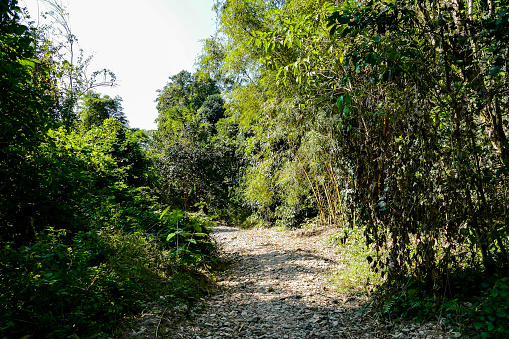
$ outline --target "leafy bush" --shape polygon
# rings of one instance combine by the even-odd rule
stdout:
[[[480,303],[469,310],[468,315],[472,320],[473,326],[477,332],[475,338],[504,338],[509,337],[509,328],[508,324],[509,310],[509,277],[504,277],[496,280],[492,285],[485,283],[482,285],[487,289],[483,292],[483,296]]]
[[[32,237],[25,237],[25,247],[14,241],[4,240],[1,244],[3,250],[0,255],[0,337],[66,337],[74,335],[86,337],[113,333],[122,319],[141,311],[143,302],[158,300],[171,304],[191,300],[202,293],[206,279],[193,271],[197,264],[203,264],[210,256],[212,248],[204,220],[183,214],[171,213],[172,219],[158,217],[156,200],[150,189],[151,175],[149,163],[141,150],[136,136],[114,119],[106,119],[101,126],[85,131],[50,130],[46,141],[40,144],[35,161],[38,165],[33,186],[40,191],[36,196],[41,198],[32,204]]]
[[[113,320],[120,318],[125,312],[131,301],[129,295],[119,298],[124,292],[116,282],[105,278],[106,272],[105,259],[113,253],[112,249],[104,244],[95,232],[80,233],[70,241],[65,238],[69,235],[63,230],[48,229],[47,231],[38,235],[37,242],[31,246],[17,249],[8,244],[3,244],[1,257],[2,265],[0,278],[1,291],[1,337],[22,337],[26,335],[35,335],[39,337],[65,337],[74,333],[91,334],[97,330],[109,330]]]
[[[342,259],[342,268],[328,277],[333,286],[342,293],[366,297],[370,296],[374,289],[381,283],[380,274],[377,274],[370,269],[370,265],[366,258],[375,255],[375,250],[365,247],[363,229],[354,227],[344,227],[342,231],[332,236],[328,241],[337,247],[338,254]]]
[[[178,262],[188,264],[196,264],[205,261],[208,256],[209,258],[214,248],[208,237],[212,223],[203,217],[196,215],[191,215],[180,210],[174,210],[169,213],[169,206],[161,213],[162,227],[159,233],[159,239],[166,242],[164,248],[169,249],[170,255]]]
[[[482,277],[478,272],[469,272],[469,274],[463,273],[450,278],[451,293],[440,298],[434,297],[424,284],[413,278],[409,278],[407,284],[403,285],[394,293],[392,297],[384,302],[382,306],[382,314],[394,320],[410,319],[419,321],[440,318],[447,324],[458,327],[466,334],[474,338],[506,338],[509,333],[508,320],[509,310],[509,277],[498,278],[494,276],[487,279]]]
[[[44,338],[60,338],[76,335],[80,337],[90,337],[101,333],[112,334],[123,318],[141,311],[144,302],[158,300],[172,305],[181,302],[187,302],[199,296],[205,289],[206,278],[183,267],[175,259],[175,250],[164,250],[155,236],[142,232],[127,233],[114,227],[97,231],[81,232],[73,236],[62,230],[48,229],[40,233],[36,242],[31,246],[18,249],[7,243],[2,244],[0,275],[0,338],[28,336]],[[191,246],[181,251],[194,260],[185,260],[186,267],[208,254],[203,248],[195,255]],[[164,247],[173,248],[165,243]],[[206,241],[204,236],[201,245]]]

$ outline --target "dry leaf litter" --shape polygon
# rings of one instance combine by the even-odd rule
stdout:
[[[149,310],[133,322],[130,330],[125,333],[125,338],[188,338],[199,339],[244,338],[261,339],[360,338],[460,338],[460,334],[436,322],[395,324],[380,319],[370,307],[363,304],[362,300],[340,294],[327,284],[325,274],[340,271],[342,266],[342,258],[336,254],[334,246],[328,246],[327,241],[335,230],[331,229],[303,230],[253,229],[246,230],[219,225],[214,228],[213,236],[222,254],[230,264],[227,270],[217,273],[217,293],[200,300],[201,306],[190,310],[186,306],[164,309],[156,304],[147,305]]]

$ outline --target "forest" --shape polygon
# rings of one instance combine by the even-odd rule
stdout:
[[[478,338],[506,338],[509,334],[509,119],[509,0],[396,1],[310,0],[214,0],[217,33],[204,41],[194,72],[185,71],[169,76],[166,86],[155,93],[158,114],[156,131],[131,128],[122,108],[122,98],[100,94],[101,87],[115,85],[116,77],[109,69],[89,71],[91,58],[81,51],[68,23],[65,8],[50,0],[52,25],[35,28],[17,0],[0,2],[0,338],[116,338],[121,323],[155,300],[166,305],[189,304],[206,294],[220,260],[209,235],[216,221],[242,227],[271,227],[298,228],[310,223],[339,226],[337,247],[354,242],[365,253],[363,259],[378,280],[368,296],[379,304],[379,315],[399,319],[442,319],[461,328],[466,336]]]

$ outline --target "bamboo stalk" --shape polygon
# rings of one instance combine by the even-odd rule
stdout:
[[[293,150],[295,155],[299,162],[312,189],[314,195],[317,202],[320,213],[321,216],[324,217],[323,206],[322,208],[321,202],[312,182],[299,156],[296,151],[293,143],[288,139],[289,142],[292,147]]]
[[[320,194],[319,186],[319,182],[316,173],[316,171],[313,172],[316,186],[316,189],[318,193],[317,195],[320,203],[322,206],[322,212],[323,210],[323,200]],[[326,216],[324,212],[322,216],[325,219]]]

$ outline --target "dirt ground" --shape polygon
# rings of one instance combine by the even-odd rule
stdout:
[[[130,338],[182,338],[205,339],[234,338],[268,339],[327,338],[459,338],[461,334],[450,331],[439,323],[411,323],[398,325],[382,320],[361,300],[338,293],[327,282],[325,275],[342,269],[342,259],[335,251],[334,246],[328,246],[327,241],[335,229],[318,229],[313,231],[266,229],[241,229],[220,225],[214,228],[213,236],[219,247],[221,254],[231,265],[217,276],[217,293],[202,300],[196,308],[191,310],[184,307],[167,310],[155,306],[137,319],[125,337]]]

